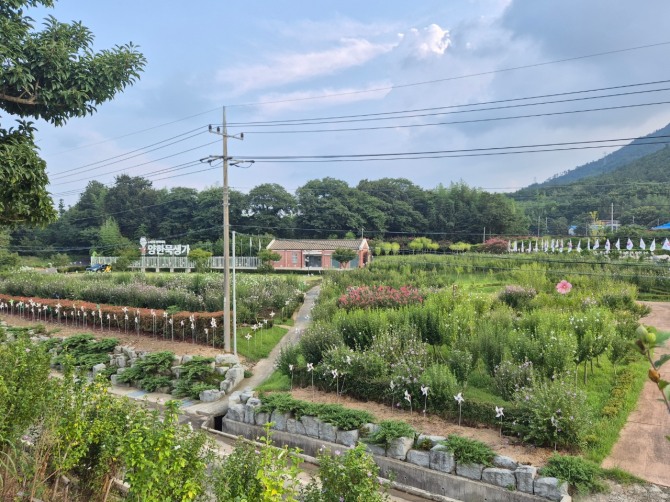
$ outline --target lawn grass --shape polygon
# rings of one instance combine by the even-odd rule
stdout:
[[[291,384],[289,376],[282,374],[279,370],[275,370],[267,379],[256,388],[256,390],[266,392],[271,392],[290,391],[291,387]]]
[[[250,361],[257,361],[264,358],[267,358],[270,352],[286,333],[288,329],[276,326],[269,329],[259,329],[255,331],[247,327],[238,328],[237,333],[237,352]],[[244,337],[249,333],[252,337],[248,340]]]
[[[585,458],[599,464],[608,456],[619,437],[620,432],[636,405],[647,375],[648,363],[640,357],[627,366],[634,373],[634,380],[623,397],[618,403],[619,411],[615,416],[604,416],[599,413],[608,400],[612,391],[614,379],[614,368],[608,359],[601,358],[600,365],[592,376],[589,371],[586,389],[588,403],[596,412],[597,416],[594,420],[593,432],[587,447],[583,453]],[[623,368],[617,366],[617,372],[621,372]]]

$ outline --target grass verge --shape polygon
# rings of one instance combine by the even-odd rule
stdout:
[[[261,392],[286,392],[290,391],[291,386],[290,379],[287,375],[282,374],[279,370],[276,370],[263,382],[255,389]]]
[[[255,331],[250,328],[239,328],[237,331],[237,352],[250,361],[256,361],[268,357],[269,353],[287,332],[286,328],[274,326],[269,329],[259,329]],[[251,336],[247,339],[247,335]]]

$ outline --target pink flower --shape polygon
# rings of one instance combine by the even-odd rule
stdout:
[[[560,294],[564,294],[562,295],[569,293],[572,288],[572,284],[565,280],[561,280],[556,286],[556,291]]]

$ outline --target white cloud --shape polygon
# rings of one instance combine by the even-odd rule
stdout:
[[[275,56],[270,63],[244,66],[218,71],[217,80],[222,83],[231,85],[235,93],[240,93],[308,80],[315,77],[331,75],[354,66],[361,66],[380,55],[388,52],[393,48],[393,44],[376,44],[364,39],[342,39],[338,47],[320,51],[286,54]]]
[[[413,57],[419,59],[425,59],[432,56],[442,56],[451,44],[449,31],[442,28],[436,24],[432,24],[422,29],[412,28],[405,34],[402,34],[402,41],[399,48],[404,51],[408,57]]]

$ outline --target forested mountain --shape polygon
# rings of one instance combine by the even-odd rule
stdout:
[[[584,227],[595,219],[609,220],[614,204],[614,219],[619,221],[624,225],[639,225],[647,228],[670,220],[670,147],[666,146],[654,153],[628,163],[607,173],[588,177],[572,183],[558,186],[543,186],[533,185],[512,195],[524,208],[531,221],[530,229],[532,234],[537,230],[538,222],[542,234],[548,229],[549,233],[564,233],[569,225],[577,225],[580,233],[585,232]]]
[[[540,188],[568,184],[589,177],[608,173],[662,149],[670,143],[670,123],[664,127],[644,137],[634,140],[628,145],[599,159],[558,174],[543,182],[531,185],[527,188]]]
[[[480,242],[485,228],[487,235],[523,234],[527,229],[527,218],[507,195],[489,193],[461,184],[425,189],[406,179],[363,180],[355,188],[333,177],[309,181],[291,194],[278,184],[261,184],[247,194],[230,190],[230,225],[240,236],[240,242],[246,242],[243,236],[267,235],[264,244],[271,236],[313,238],[343,237],[347,233],[388,240],[406,239],[415,236],[428,236],[435,240],[454,242]],[[49,255],[56,253],[85,256],[92,250],[105,254],[112,254],[129,247],[137,247],[138,238],[158,239],[205,248],[221,255],[222,218],[222,187],[214,187],[199,191],[189,188],[154,189],[148,179],[121,175],[110,188],[96,181],[91,181],[75,205],[69,208],[60,207],[58,221],[42,229],[20,228],[12,232],[10,250],[21,253]],[[244,255],[252,251],[247,243]]]

